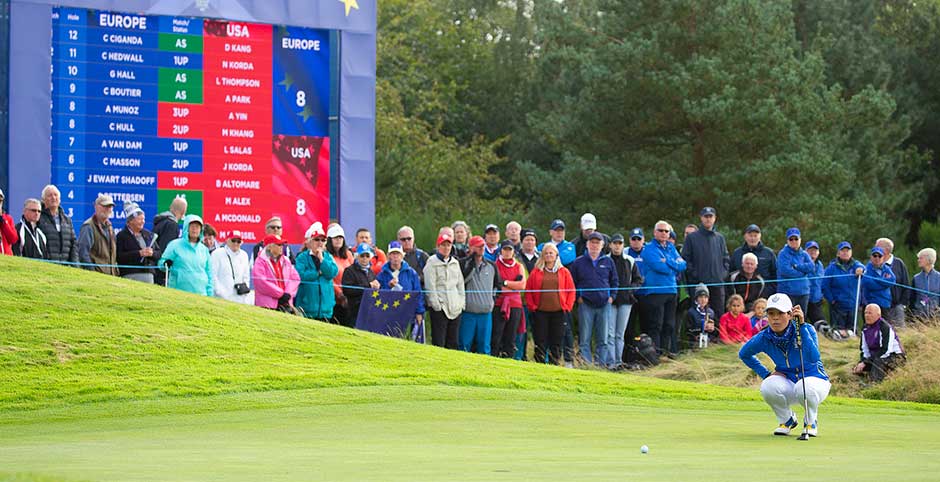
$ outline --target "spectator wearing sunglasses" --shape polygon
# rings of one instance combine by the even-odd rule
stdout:
[[[878,305],[883,312],[890,310],[892,303],[892,293],[891,289],[894,285],[896,278],[894,273],[889,266],[885,265],[885,253],[883,248],[876,246],[870,250],[870,260],[866,267],[862,280],[862,295],[863,305],[874,304]]]
[[[321,222],[315,222],[308,229],[305,234],[304,250],[297,255],[297,269],[302,283],[298,291],[295,305],[302,309],[305,317],[322,321],[329,321],[333,313],[336,302],[333,280],[339,273],[339,269],[333,257],[326,249],[328,239]]]
[[[642,251],[644,288],[644,316],[641,323],[643,332],[647,333],[660,351],[669,353],[677,344],[674,339],[676,330],[677,289],[676,276],[686,270],[686,261],[681,257],[673,244],[669,242],[669,235],[673,227],[665,221],[660,221],[655,224],[654,240],[646,244]]]
[[[265,225],[265,237],[272,235],[280,237],[283,236],[284,229],[282,219],[276,215],[268,220]],[[284,244],[284,256],[293,264],[295,264],[295,254],[289,245]],[[264,245],[263,241],[259,243],[256,243],[253,249],[253,259],[256,259]]]
[[[235,230],[230,233],[223,246],[211,252],[210,259],[214,281],[214,292],[216,297],[243,304],[250,304],[249,295],[246,290],[250,280],[252,267],[246,252],[242,250],[243,240],[240,231]]]
[[[41,214],[41,204],[39,200],[34,198],[25,200],[21,222],[14,227],[20,240],[13,247],[13,255],[37,259],[49,259],[46,235],[38,228],[38,224]]]
[[[429,255],[415,245],[414,234],[414,230],[409,226],[402,226],[397,233],[398,240],[401,244],[405,255],[404,260],[410,266],[418,272],[423,287],[424,285],[424,269],[429,259]]]

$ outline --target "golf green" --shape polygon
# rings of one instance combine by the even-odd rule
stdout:
[[[791,480],[802,475],[808,480],[936,480],[940,469],[940,419],[935,412],[836,403],[822,408],[819,437],[806,442],[771,435],[775,419],[761,402],[664,400],[482,388],[437,386],[433,387],[348,387],[140,401],[122,401],[3,414],[0,418],[0,480],[92,480],[97,481],[188,480],[517,480],[576,479],[609,480]],[[649,455],[640,454],[639,447],[649,445]]]

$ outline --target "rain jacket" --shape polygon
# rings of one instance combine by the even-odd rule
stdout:
[[[202,219],[195,215],[189,215],[184,218],[183,225],[184,237],[175,239],[168,243],[157,266],[165,266],[167,261],[171,261],[172,265],[169,270],[168,287],[190,292],[198,295],[213,296],[213,279],[211,270],[210,253],[207,247],[202,243],[203,235],[201,230],[198,239],[194,245],[188,241],[188,227],[193,222],[198,222],[204,226]]]
[[[296,266],[301,282],[296,294],[295,305],[303,310],[305,318],[326,319],[331,318],[335,305],[335,293],[333,287],[333,281],[339,270],[332,255],[324,249],[323,258],[318,267],[312,255],[305,249],[298,254],[296,260]]]
[[[269,256],[267,250],[262,250],[256,259],[252,271],[252,275],[255,291],[255,305],[263,308],[277,309],[279,298],[285,293],[292,295],[289,304],[293,306],[300,284],[300,276],[286,255],[281,255],[277,261],[279,265],[284,286],[283,289],[278,283],[274,267],[274,262]]]
[[[800,351],[796,347],[796,325],[791,322],[782,335],[778,335],[769,327],[755,334],[739,351],[739,358],[749,367],[762,378],[772,375],[772,371],[765,367],[756,356],[759,352],[767,354],[775,364],[774,370],[782,373],[791,381],[795,383],[800,379]],[[828,380],[828,376],[825,371],[820,357],[817,334],[812,324],[808,323],[801,323],[802,355],[805,366],[805,376]]]
[[[860,304],[856,296],[858,278],[854,276],[856,268],[865,268],[862,264],[853,258],[846,264],[841,264],[837,258],[831,261],[824,273],[826,277],[821,280],[821,287],[823,295],[830,305],[830,310],[836,310],[842,313],[851,313]],[[849,274],[853,276],[844,276]]]

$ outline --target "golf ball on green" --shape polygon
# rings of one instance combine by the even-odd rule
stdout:
[[[640,449],[641,453],[645,454],[648,453],[649,449],[647,445],[642,445]]]

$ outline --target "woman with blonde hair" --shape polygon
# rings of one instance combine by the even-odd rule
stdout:
[[[541,251],[541,255],[527,281],[525,297],[527,307],[533,316],[533,336],[535,343],[535,360],[540,363],[545,363],[547,351],[550,364],[558,364],[561,358],[561,346],[565,333],[565,314],[572,310],[576,297],[575,287],[571,274],[561,263],[557,247],[552,243],[545,243]]]

